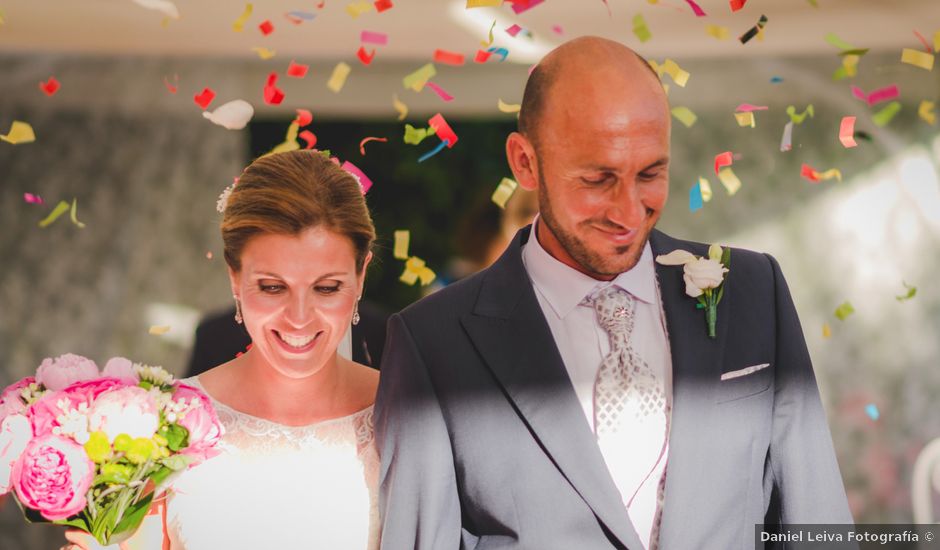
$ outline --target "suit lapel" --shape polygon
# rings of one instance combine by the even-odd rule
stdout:
[[[462,318],[462,324],[482,357],[524,420],[556,466],[608,530],[627,548],[643,548],[631,523],[579,403],[570,380],[521,260],[521,246],[528,239],[529,229],[522,229],[505,254],[487,271],[474,312]]]
[[[727,288],[717,310],[716,339],[707,337],[704,310],[696,308],[697,301],[686,294],[682,266],[664,266],[656,263],[656,271],[660,286],[669,337],[673,376],[673,405],[671,418],[668,459],[660,547],[670,548],[674,538],[680,538],[683,524],[701,503],[693,492],[702,469],[702,457],[698,454],[700,438],[707,437],[713,425],[710,419],[714,413],[715,396],[721,373],[722,358],[726,343],[729,314],[732,293]],[[684,249],[699,256],[706,255],[707,249],[673,239],[654,229],[650,241],[655,256],[666,254],[676,249]]]

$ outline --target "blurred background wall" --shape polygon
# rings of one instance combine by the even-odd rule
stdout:
[[[488,197],[509,171],[503,152],[505,136],[515,128],[515,114],[500,112],[497,103],[519,104],[529,67],[553,46],[578,35],[597,34],[619,40],[659,63],[670,57],[691,75],[685,88],[664,77],[672,106],[686,106],[698,116],[691,128],[674,119],[670,201],[659,227],[678,237],[759,249],[777,256],[787,276],[814,361],[853,510],[859,522],[911,522],[911,470],[917,453],[940,432],[940,294],[935,275],[940,269],[940,136],[936,122],[918,114],[922,102],[939,100],[940,68],[930,71],[900,62],[902,48],[928,50],[940,28],[940,6],[933,0],[752,0],[734,14],[725,0],[700,0],[707,17],[696,17],[686,2],[623,0],[594,0],[546,0],[516,15],[512,4],[467,10],[467,1],[395,0],[392,9],[350,15],[361,2],[257,2],[241,33],[231,27],[246,5],[219,1],[177,2],[179,19],[129,1],[87,0],[66,3],[2,0],[0,12],[0,133],[16,119],[33,125],[36,142],[0,147],[0,385],[31,374],[43,358],[74,351],[100,361],[120,354],[182,374],[200,317],[231,305],[214,204],[219,194],[250,160],[282,142],[297,109],[310,109],[318,147],[355,164],[375,182],[367,197],[379,231],[377,260],[370,269],[366,296],[394,312],[430,290],[398,282],[404,264],[391,254],[393,230],[411,230],[411,253],[425,259],[444,285],[480,259],[469,241],[492,232],[501,213]],[[10,501],[0,512],[0,548],[54,548],[60,544],[57,529],[24,524]],[[245,99],[257,111],[245,130],[227,130],[204,119],[192,97],[208,86],[217,93],[209,111],[230,100]],[[402,87],[402,78],[430,61],[438,47],[467,55],[464,66],[437,65],[433,81],[455,98],[447,103],[427,88],[419,93]],[[418,163],[440,140],[433,135],[417,146],[403,143],[404,124],[422,127],[440,111],[460,137],[456,146]],[[853,84],[866,92],[897,84],[901,111],[883,127],[872,119],[889,101],[872,106],[852,96]],[[714,156],[732,150],[742,188],[731,197],[714,175]],[[852,77],[833,79],[844,58],[826,35],[832,32],[853,48],[866,48]],[[368,67],[355,57],[364,29],[388,34]],[[37,225],[60,200],[76,201],[77,226],[65,215],[45,229]],[[811,104],[815,113],[792,127],[792,150],[780,151],[788,107],[801,114]],[[714,197],[693,213],[689,194],[701,176],[709,180]],[[732,113],[744,102],[769,108],[755,113],[756,127],[740,127]],[[844,148],[838,137],[842,117],[856,115],[856,148]],[[338,94],[325,86],[338,61],[350,64],[351,74]],[[800,176],[803,163],[821,172],[838,167],[843,178],[813,183]],[[272,72],[286,99],[277,106],[263,102],[263,87]],[[478,49],[507,48],[506,61],[473,62]],[[762,34],[743,45],[737,39],[764,14],[769,19]],[[291,60],[311,67],[303,80],[284,75]],[[643,44],[631,30],[639,13],[652,34]],[[62,85],[51,97],[38,88],[52,76]],[[842,321],[833,312],[846,301],[856,310]],[[393,104],[396,97],[410,109],[401,122]],[[709,26],[726,27],[727,40],[708,34]],[[368,143],[361,155],[359,141],[372,135],[389,141]],[[276,29],[266,37],[257,28],[267,19]],[[271,59],[259,59],[256,46],[277,52]],[[23,193],[40,195],[45,204],[28,204]],[[166,335],[148,334],[154,325],[170,326]],[[514,37],[505,31],[514,23],[525,29]]]

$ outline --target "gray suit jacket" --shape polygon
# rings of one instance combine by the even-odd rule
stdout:
[[[383,515],[383,550],[479,548],[578,549],[642,548],[581,409],[521,259],[521,247],[531,235],[525,227],[494,266],[431,295],[391,317],[376,408],[376,435],[382,460],[380,508]],[[755,523],[852,523],[807,349],[791,298],[776,261],[769,256],[735,248],[717,316],[717,339],[707,338],[703,311],[685,294],[681,267],[656,266],[670,338],[673,367],[673,407],[660,549],[753,549]],[[680,241],[654,230],[650,242],[656,256],[678,248],[706,256],[706,245]],[[768,362],[770,366],[748,375],[721,381],[721,374]]]

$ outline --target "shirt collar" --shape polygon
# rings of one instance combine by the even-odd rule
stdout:
[[[588,296],[610,285],[615,285],[625,290],[641,301],[652,304],[656,302],[655,273],[652,250],[649,243],[645,245],[639,261],[631,270],[621,273],[611,281],[599,281],[574,269],[551,256],[537,240],[537,224],[541,222],[538,215],[533,223],[529,238],[522,251],[523,262],[535,287],[544,297],[559,318],[565,317]]]

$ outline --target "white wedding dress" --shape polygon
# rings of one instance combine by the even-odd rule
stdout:
[[[166,529],[173,550],[285,550],[289,549],[370,550],[379,547],[379,523],[377,505],[378,456],[374,444],[372,407],[344,417],[300,427],[287,426],[239,412],[213,399],[213,404],[226,431],[221,444],[222,453],[182,473],[173,483],[167,503]],[[205,391],[195,377],[182,381]]]

